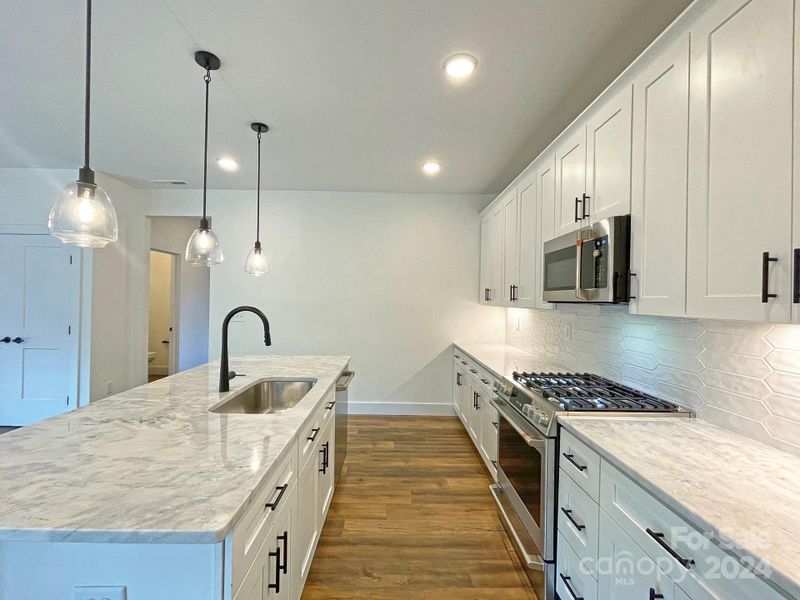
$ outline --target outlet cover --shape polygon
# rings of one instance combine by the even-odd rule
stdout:
[[[74,588],[74,600],[127,600],[127,586],[79,586]]]

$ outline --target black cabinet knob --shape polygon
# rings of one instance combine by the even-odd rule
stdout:
[[[5,343],[7,344],[11,342],[11,338],[8,336],[3,337],[5,338],[0,339],[0,342]]]
[[[16,337],[12,340],[10,340],[14,343],[19,344],[23,342],[24,340],[20,337]]]

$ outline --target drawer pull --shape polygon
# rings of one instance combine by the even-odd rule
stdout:
[[[335,405],[335,401],[330,401],[332,402],[329,402],[325,409],[329,411],[332,410]]]
[[[666,598],[663,594],[657,593],[655,589],[654,588],[650,588],[649,593],[649,600],[658,600]]]
[[[269,508],[273,511],[276,510],[284,494],[288,488],[288,484],[284,484],[284,485],[276,487],[277,494],[274,500],[265,504],[265,509]]]
[[[469,371],[474,374],[477,374],[477,370],[470,368]]]
[[[583,531],[587,527],[581,524],[576,521],[572,515],[573,511],[574,510],[562,508],[563,513],[575,528],[579,531]]]
[[[288,532],[284,531],[282,535],[277,536],[277,540],[282,541],[283,545],[283,565],[277,565],[283,575],[288,574]]]
[[[492,425],[497,429],[499,429],[499,423],[495,421],[492,421]]]
[[[563,582],[567,590],[571,596],[573,600],[584,600],[583,596],[578,596],[572,587],[570,582],[572,578],[561,573],[559,575]]]
[[[660,532],[655,532],[649,528],[646,528],[646,532],[665,550],[678,562],[685,568],[689,569],[691,565],[695,564],[694,560],[681,557],[677,552],[664,541],[665,534]]]
[[[320,428],[312,428],[311,432],[313,433],[309,436],[307,438],[308,441],[315,441],[316,438],[320,430]]]
[[[318,469],[320,473],[326,474],[329,466],[329,442],[325,442],[319,452],[322,454],[322,466]]]
[[[586,470],[587,466],[585,465],[581,465],[577,462],[575,461],[574,456],[575,455],[571,454],[563,453],[564,458],[565,458],[576,468],[581,472]]]

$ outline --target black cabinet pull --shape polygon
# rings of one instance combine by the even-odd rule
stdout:
[[[276,567],[275,572],[276,574],[275,583],[268,583],[267,589],[274,589],[276,592],[276,594],[280,594],[281,565],[281,556],[280,558],[281,551],[279,546],[274,552],[269,552],[267,556],[276,558]]]
[[[325,442],[320,452],[323,455],[322,466],[319,470],[320,473],[326,474],[329,466],[329,442]]]
[[[777,294],[769,293],[769,263],[778,261],[778,257],[770,257],[769,252],[762,252],[762,278],[761,303],[767,303],[770,298],[777,298]]]
[[[795,248],[793,251],[793,303],[800,303],[800,248]]]
[[[485,288],[484,295],[484,301],[488,302],[491,301],[491,288]]]
[[[649,528],[646,528],[646,532],[666,551],[678,562],[685,568],[689,569],[691,565],[695,564],[694,560],[681,557],[672,547],[668,545],[664,539],[664,533],[659,532],[655,532]]]
[[[313,433],[309,436],[307,438],[308,441],[315,441],[316,438],[320,430],[320,428],[312,428],[311,432]]]
[[[456,382],[457,386],[461,386],[462,385],[461,378],[461,374],[462,373],[458,372],[456,374]]]
[[[335,401],[330,401],[332,402],[329,402],[325,409],[329,411],[332,410],[335,405]]]
[[[650,588],[649,593],[649,600],[657,600],[664,599],[664,595],[656,592],[655,588]]]
[[[574,222],[575,221],[576,223],[580,221],[580,219],[578,215],[578,204],[580,201],[578,197],[575,197]]]
[[[481,382],[487,385],[489,384],[489,381],[487,379],[483,378],[481,378]]]
[[[480,411],[481,407],[480,403],[481,395],[476,393],[476,402],[475,409]]]
[[[476,407],[477,399],[477,393],[473,391],[473,409],[477,408]]]
[[[11,342],[11,338],[8,336],[3,337],[5,338],[0,339],[0,342],[5,343],[7,344]]]
[[[583,471],[587,469],[587,466],[583,465],[581,465],[577,462],[575,461],[574,456],[575,455],[571,454],[563,453],[564,458],[565,458],[575,467],[580,471]]]
[[[570,582],[572,577],[566,576],[562,573],[559,574],[567,590],[571,596],[573,600],[584,600],[582,596],[578,596],[576,592],[573,589]]]
[[[11,341],[16,344],[20,344],[25,341],[20,337],[16,337],[12,340]]]
[[[474,374],[477,374],[478,373],[477,370],[470,368],[469,371]]]
[[[265,509],[268,508],[275,512],[284,494],[288,488],[288,484],[284,484],[284,485],[276,487],[277,494],[274,500],[265,504]]]
[[[461,361],[464,366],[466,366],[468,363],[465,361]]]
[[[576,521],[572,515],[573,511],[574,510],[562,508],[563,513],[572,524],[578,531],[583,531],[587,527],[581,524]]]
[[[279,567],[280,571],[285,575],[288,574],[288,559],[289,555],[288,548],[288,532],[284,531],[282,535],[277,536],[277,540],[284,542],[283,543],[283,563]]]
[[[588,207],[588,201],[591,197],[585,193],[583,195],[582,206],[582,210],[584,220],[585,219],[589,217],[590,215],[587,209]]]
[[[497,429],[499,429],[499,423],[495,421],[492,421],[492,425]]]

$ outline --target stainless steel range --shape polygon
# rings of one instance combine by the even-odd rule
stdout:
[[[514,372],[512,380],[495,381],[493,404],[498,411],[498,483],[491,488],[505,525],[514,540],[520,558],[528,568],[528,574],[541,600],[555,599],[555,551],[558,445],[558,416],[601,412],[605,415],[691,416],[690,412],[672,403],[594,374]]]

